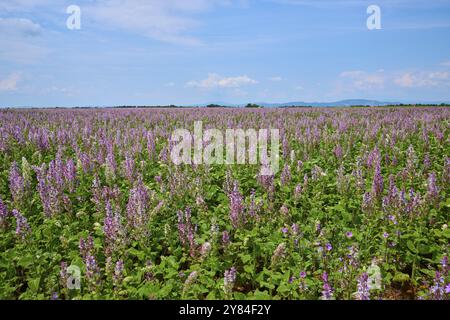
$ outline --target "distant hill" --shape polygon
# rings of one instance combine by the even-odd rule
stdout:
[[[375,100],[357,99],[347,99],[349,100],[344,100],[332,102],[299,102],[277,103],[266,103],[262,102],[256,104],[266,107],[279,107],[300,106],[323,107],[337,107],[360,106],[378,106],[395,105],[401,103],[391,102],[383,102]]]
[[[401,103],[395,102],[383,102],[375,100],[359,99],[349,99],[345,100],[331,102],[310,102],[298,101],[282,103],[276,103],[258,102],[254,104],[267,108],[274,107],[290,107],[295,106],[302,107],[338,107],[361,106],[378,106],[397,105]],[[201,107],[212,106],[242,107],[243,107],[247,104],[232,104],[224,102],[212,102],[208,104],[202,104],[196,105]]]

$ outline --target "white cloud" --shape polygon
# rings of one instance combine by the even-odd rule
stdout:
[[[42,90],[43,95],[44,94],[55,95],[63,95],[69,97],[73,97],[77,96],[81,94],[80,91],[71,87],[64,87],[52,86]]]
[[[450,73],[448,72],[436,71],[438,72],[408,72],[397,75],[394,79],[394,83],[399,86],[405,88],[431,87],[434,87],[442,85],[446,85],[450,84]]]
[[[36,36],[40,34],[42,30],[41,26],[39,24],[35,23],[28,19],[20,18],[0,18],[0,34],[32,36]]]
[[[248,85],[253,85],[258,83],[256,80],[252,79],[245,75],[238,76],[234,77],[222,77],[219,75],[214,73],[210,73],[207,78],[199,81],[194,80],[190,81],[186,85],[189,87],[195,87],[208,89],[215,88],[237,88]]]
[[[0,18],[0,59],[20,63],[34,63],[47,54],[49,51],[43,44],[45,37],[42,37],[43,31],[42,27],[38,24],[28,19],[22,18]]]
[[[414,87],[415,83],[415,80],[412,74],[410,73],[405,73],[401,75],[394,79],[395,84],[402,87]]]
[[[175,82],[169,82],[164,85],[166,87],[174,87],[175,86]]]
[[[17,89],[17,85],[21,78],[20,74],[18,73],[11,73],[7,78],[3,79],[0,80],[0,91],[6,91],[6,92],[10,91],[14,91]]]
[[[87,13],[85,16],[92,18],[95,22],[109,28],[116,28],[139,34],[161,41],[169,43],[187,45],[200,45],[201,41],[188,33],[200,25],[200,22],[193,16],[204,12],[216,5],[229,5],[230,1],[218,0],[150,0],[100,0],[82,10]]]
[[[273,76],[275,77],[270,77],[269,80],[271,81],[278,82],[283,80],[284,79],[280,76]]]
[[[340,74],[341,78],[349,80],[352,87],[357,90],[366,90],[382,88],[385,82],[384,71],[380,70],[375,73],[368,73],[364,71],[358,70],[353,71],[345,71]]]
[[[435,71],[418,71],[396,72],[386,72],[382,69],[372,73],[359,70],[354,71],[345,71],[340,74],[340,79],[337,84],[337,93],[344,93],[367,92],[383,89],[387,87],[397,87],[409,89],[414,88],[430,87],[440,88],[445,87],[450,85],[450,72],[437,70]]]
[[[444,61],[446,62],[442,62],[441,65],[443,66],[450,67],[450,61]]]

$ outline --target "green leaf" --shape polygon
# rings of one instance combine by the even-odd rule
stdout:
[[[407,242],[407,246],[410,251],[414,253],[418,253],[418,252],[414,244],[411,240],[408,240]]]
[[[271,297],[267,291],[260,291],[257,289],[254,293],[252,297],[250,298],[253,300],[270,300],[271,298]]]
[[[34,262],[34,257],[31,255],[23,255],[25,256],[21,256],[18,261],[18,265],[25,268],[28,268],[33,265],[35,261]]]
[[[245,265],[244,267],[244,271],[249,274],[253,275],[255,271],[254,266],[252,265]]]
[[[410,280],[410,276],[407,274],[399,272],[397,272],[394,277],[393,280],[395,282],[404,283],[409,281]]]
[[[251,255],[247,254],[239,254],[239,256],[244,264],[245,264],[251,260],[252,260],[252,259]]]
[[[158,293],[159,297],[164,298],[168,296],[172,290],[173,289],[173,285],[172,284],[168,284],[163,287],[162,287]]]
[[[32,278],[34,279],[29,279],[28,281],[28,285],[30,289],[34,292],[37,292],[39,290],[40,278]]]
[[[291,291],[291,289],[284,283],[283,283],[277,288],[277,292],[281,294],[285,294]]]

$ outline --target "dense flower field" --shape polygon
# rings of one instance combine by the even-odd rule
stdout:
[[[448,299],[450,295],[448,266],[450,205],[449,188],[450,179],[449,108],[354,108],[350,109],[186,109],[0,110],[0,299]],[[197,119],[212,128],[279,128],[281,138],[280,171],[273,176],[259,176],[259,165],[174,165],[170,158],[170,134],[177,128],[191,128]]]

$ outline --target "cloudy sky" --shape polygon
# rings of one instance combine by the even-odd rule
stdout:
[[[0,0],[0,106],[55,106],[189,104],[216,102],[241,103],[252,102],[331,101],[350,98],[363,98],[393,101],[450,101],[450,1],[446,0],[335,0],[53,0]],[[367,25],[367,7],[373,3],[381,8],[381,30],[368,30]],[[77,5],[81,10],[81,30],[67,29],[67,7]]]

